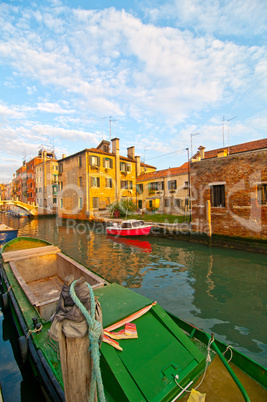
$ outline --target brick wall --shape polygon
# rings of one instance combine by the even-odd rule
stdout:
[[[210,189],[212,184],[225,185],[225,207],[211,207],[211,219],[212,233],[217,234],[250,238],[258,238],[267,239],[267,205],[259,205],[257,197],[257,185],[263,182],[267,183],[267,150],[259,150],[217,158],[204,159],[190,164],[192,195],[193,199],[192,204],[192,225],[195,232],[208,233],[207,208],[207,201],[211,201]]]

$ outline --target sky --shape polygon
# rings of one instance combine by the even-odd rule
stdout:
[[[208,150],[255,140],[266,138],[267,120],[267,60],[266,56],[267,0],[138,0],[134,1],[46,0],[38,1],[0,0],[0,183],[8,183],[25,158],[26,162],[38,154],[39,147],[54,148],[58,160],[63,154],[70,155],[85,149],[96,147],[103,139],[120,138],[120,154],[126,156],[128,147],[135,146],[135,154],[140,156],[142,161],[159,169],[181,166],[201,144]]]

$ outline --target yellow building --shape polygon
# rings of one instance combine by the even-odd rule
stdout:
[[[189,205],[188,201],[189,199],[189,170],[188,161],[180,167],[145,173],[142,173],[137,179],[137,205],[140,210],[159,210],[163,213],[179,214],[188,211]]]
[[[119,146],[119,139],[115,138],[111,140],[111,151],[110,148],[110,142],[103,140],[97,148],[85,149],[75,154],[65,157],[58,161],[59,165],[59,196],[58,213],[60,218],[87,219],[93,216],[94,212],[102,210],[106,210],[109,205],[115,201],[119,201],[123,199],[130,199],[136,203],[137,202],[136,187],[136,178],[146,169],[152,170],[156,168],[140,163],[140,156],[135,156],[135,148],[130,146],[127,150],[127,157],[121,156]]]

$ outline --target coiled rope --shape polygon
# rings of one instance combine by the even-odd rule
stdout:
[[[95,318],[95,300],[93,292],[91,286],[87,283],[90,293],[90,314],[78,298],[75,292],[74,288],[77,280],[71,283],[70,290],[70,294],[73,301],[80,310],[84,316],[89,327],[88,334],[90,345],[89,349],[91,352],[93,363],[91,385],[90,389],[89,402],[93,402],[95,393],[96,385],[97,384],[99,401],[104,402],[105,400],[104,391],[101,374],[100,367],[100,360],[99,343],[98,341],[100,337],[102,329],[101,324]]]

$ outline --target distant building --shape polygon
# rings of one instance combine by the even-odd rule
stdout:
[[[42,161],[41,154],[40,156],[32,158],[29,162],[26,162],[26,176],[27,184],[26,182],[27,190],[27,198],[26,202],[29,203],[36,203],[36,190],[35,171],[35,167]]]
[[[16,199],[19,201],[26,202],[27,200],[27,182],[26,165],[26,161],[24,161],[22,166],[18,169],[16,171],[15,183],[15,187]]]
[[[56,212],[58,203],[58,162],[54,152],[41,149],[38,155],[38,163],[35,164],[34,176],[35,180],[35,201],[37,205],[47,210],[52,212]]]
[[[0,199],[2,200],[6,200],[6,191],[7,189],[5,184],[0,184]]]
[[[192,224],[195,231],[208,233],[210,220],[210,228],[213,234],[252,238],[267,238],[267,139],[263,139],[233,146],[207,151],[201,146],[198,153],[193,157],[190,166],[192,209]]]
[[[189,209],[189,165],[187,161],[180,167],[172,168],[146,173],[142,173],[137,179],[137,192],[138,208],[141,210],[145,209],[148,210],[159,210],[164,213],[169,214],[179,214],[183,213]]]
[[[153,171],[154,167],[140,163],[140,157],[135,155],[134,147],[127,148],[127,157],[120,156],[119,141],[118,137],[111,140],[112,148],[110,152],[110,142],[103,140],[97,148],[85,149],[75,154],[65,157],[58,161],[59,165],[59,196],[58,211],[59,217],[66,218],[87,219],[93,216],[95,212],[108,209],[106,208],[115,201],[119,201],[123,199],[130,199],[136,202],[136,176],[146,169]]]

